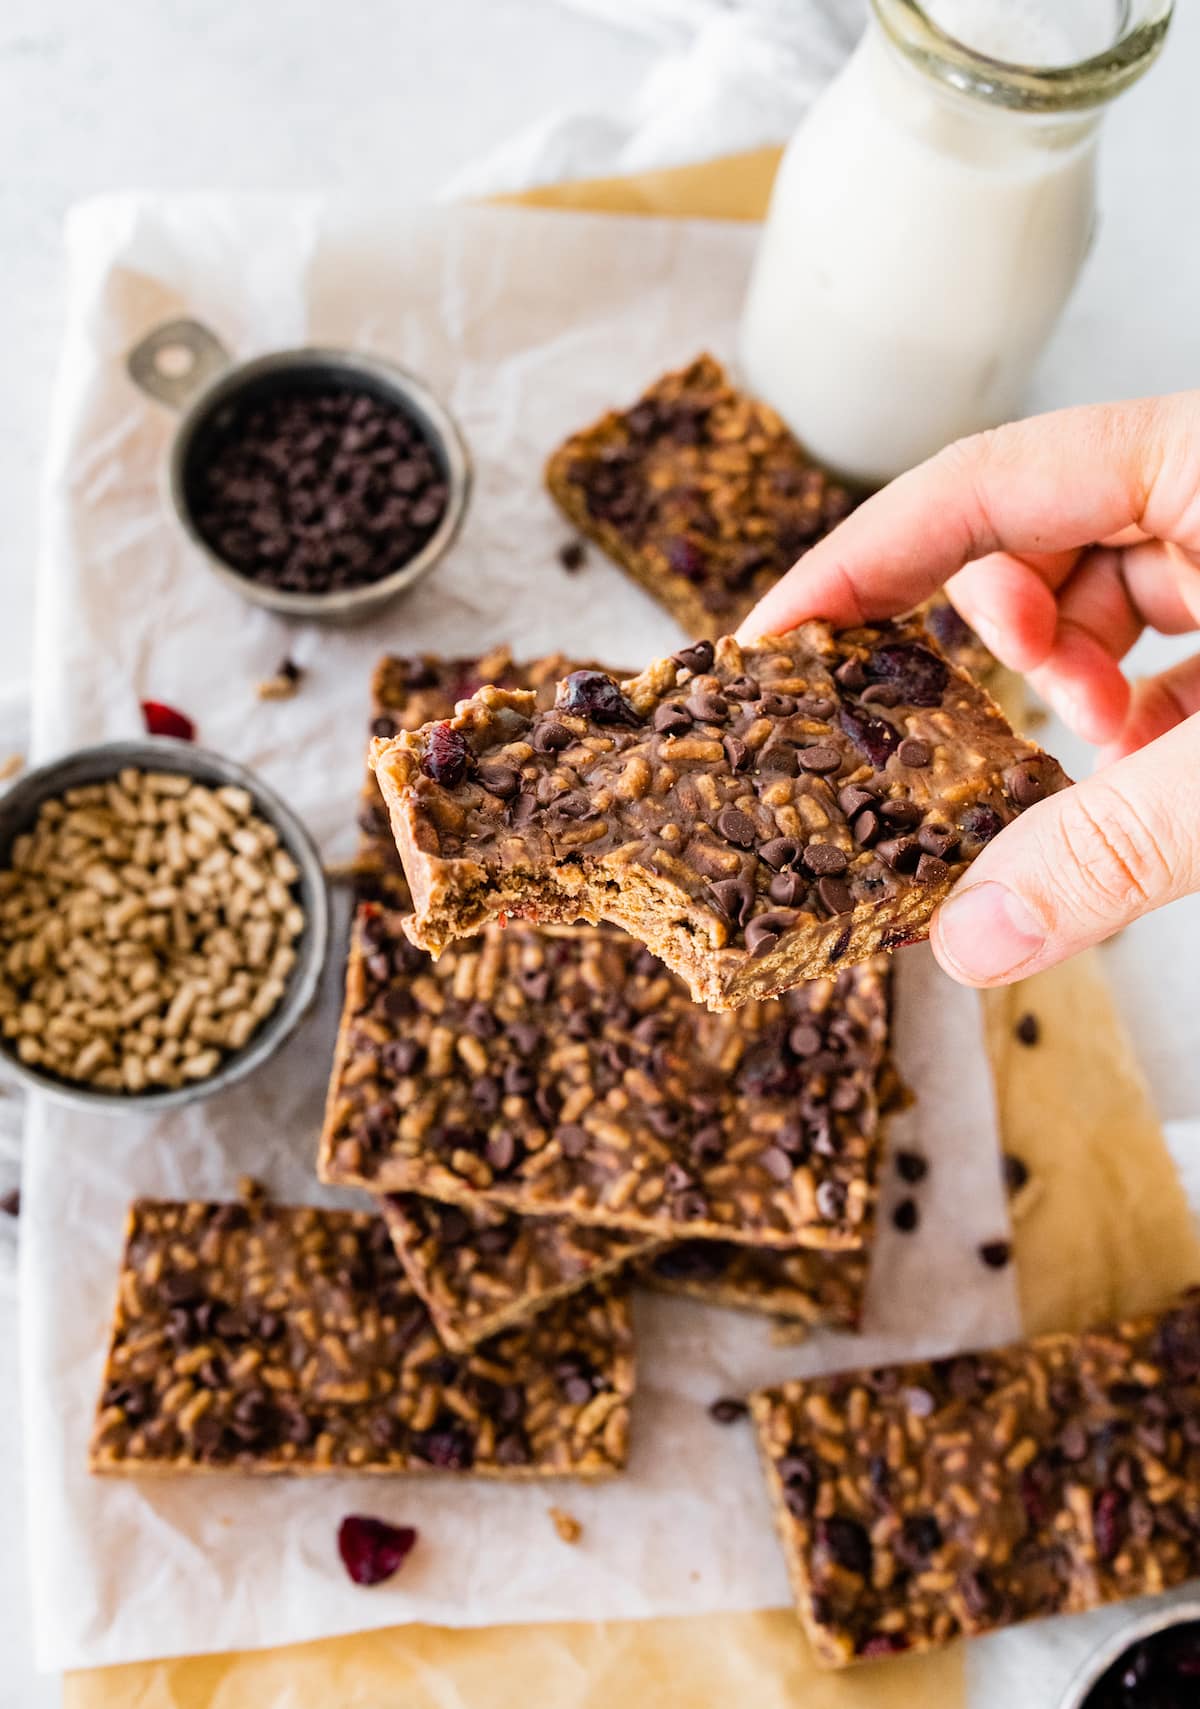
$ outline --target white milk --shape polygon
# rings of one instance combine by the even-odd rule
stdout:
[[[1096,113],[1034,118],[952,90],[906,60],[874,21],[848,65],[812,108],[784,154],[741,323],[740,359],[747,388],[772,403],[818,459],[856,479],[880,483],[958,437],[1019,414],[1034,364],[1060,313],[1086,254],[1093,225]],[[930,0],[930,15],[972,48],[1029,64],[1070,62],[1077,49],[1026,0]]]

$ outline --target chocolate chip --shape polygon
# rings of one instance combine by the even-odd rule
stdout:
[[[739,738],[727,734],[722,739],[722,748],[732,771],[743,772],[749,768],[752,756],[748,745]]]
[[[819,1523],[819,1540],[835,1563],[845,1571],[864,1577],[871,1573],[872,1549],[867,1532],[857,1521],[840,1516],[832,1516]]]
[[[774,910],[758,915],[751,919],[745,929],[746,946],[752,956],[761,956],[768,953],[783,934],[795,924],[796,916],[789,910]]]
[[[414,1455],[428,1464],[443,1470],[469,1471],[474,1463],[475,1449],[474,1438],[464,1425],[446,1423],[430,1430],[413,1433],[410,1445]]]
[[[1036,1015],[1031,1012],[1026,1012],[1019,1019],[1014,1030],[1015,1036],[1019,1042],[1030,1047],[1035,1046],[1040,1042],[1041,1030],[1039,1021]]]
[[[717,815],[716,828],[720,835],[735,846],[745,849],[753,848],[759,834],[754,822],[746,813],[735,807],[725,807]]]
[[[1002,1269],[1009,1263],[1011,1256],[1011,1243],[1006,1240],[998,1239],[981,1244],[978,1249],[980,1259],[989,1268]]]
[[[818,1027],[809,1022],[798,1022],[788,1033],[788,1046],[797,1057],[806,1058],[816,1055],[822,1048],[824,1040]]]
[[[822,906],[830,916],[836,916],[850,911],[854,905],[853,899],[849,886],[840,878],[833,876],[824,876],[817,881],[816,890]]]
[[[891,869],[903,872],[913,871],[917,864],[919,852],[915,838],[908,835],[879,841],[875,846],[875,853]],[[919,857],[927,859],[931,857]]]
[[[563,568],[569,572],[574,572],[580,569],[585,562],[586,554],[584,544],[578,539],[565,542],[558,550],[558,559]]]
[[[693,728],[693,717],[685,707],[676,703],[663,703],[656,709],[653,720],[654,729],[663,735],[682,735]]]
[[[835,711],[835,702],[826,696],[807,695],[798,700],[797,711],[801,717],[818,722],[829,722]]]
[[[708,1409],[710,1417],[716,1422],[725,1425],[739,1421],[749,1415],[749,1407],[745,1401],[734,1397],[721,1397],[711,1403]]]
[[[760,1153],[758,1159],[761,1166],[772,1179],[782,1184],[791,1181],[793,1173],[792,1161],[784,1151],[778,1147],[772,1146]]]
[[[892,709],[900,703],[901,697],[899,690],[891,684],[876,683],[863,690],[859,697],[861,704],[865,706],[874,705]]]
[[[690,670],[696,676],[710,671],[714,658],[714,650],[711,642],[703,640],[674,654],[673,661],[682,669]]]
[[[721,694],[712,691],[696,689],[690,696],[687,703],[687,709],[697,721],[708,723],[722,723],[728,718],[729,710],[728,703]]]
[[[914,872],[918,882],[925,884],[939,884],[947,881],[951,875],[951,869],[945,862],[930,854],[920,853]]]
[[[760,694],[759,684],[751,677],[743,675],[734,679],[725,685],[725,696],[742,701],[755,700]]]
[[[902,1533],[905,1545],[912,1555],[920,1559],[927,1559],[942,1546],[943,1538],[941,1528],[933,1514],[912,1515],[903,1522]]]
[[[487,792],[502,799],[508,799],[517,793],[520,785],[520,779],[517,771],[501,764],[489,763],[478,766],[476,774],[478,781]]]
[[[853,822],[852,832],[857,842],[864,847],[871,847],[877,842],[883,831],[883,822],[874,809],[867,809],[857,815]]]
[[[778,719],[792,716],[796,711],[796,702],[793,697],[774,693],[764,693],[757,703],[756,710],[760,716]]]
[[[1003,1157],[1003,1168],[1006,1190],[1011,1194],[1017,1194],[1029,1181],[1029,1169],[1024,1160],[1012,1152],[1004,1152]]]
[[[565,1124],[557,1128],[555,1136],[564,1157],[577,1158],[583,1156],[588,1149],[589,1137],[585,1128],[578,1124]]]
[[[536,751],[544,753],[559,752],[571,745],[574,740],[573,734],[567,727],[556,721],[551,720],[537,723],[532,731],[531,744]]]
[[[816,842],[810,842],[805,848],[801,857],[801,863],[805,870],[815,876],[838,876],[846,871],[848,864],[848,857],[841,849],[831,844]]]
[[[517,1156],[517,1143],[512,1131],[502,1128],[489,1139],[485,1154],[488,1164],[497,1174],[501,1174],[511,1168]]]
[[[862,663],[857,659],[848,659],[836,668],[833,674],[835,679],[841,687],[853,693],[865,687],[867,682],[867,675]]]
[[[858,785],[846,785],[839,790],[837,799],[840,810],[848,820],[852,820],[864,809],[878,806],[877,798],[874,794]]]
[[[570,791],[554,799],[553,804],[554,810],[562,817],[581,820],[590,816],[593,812],[591,801],[583,791]]]
[[[917,1184],[927,1176],[929,1169],[928,1159],[920,1153],[905,1149],[897,1149],[894,1159],[897,1172],[903,1180],[910,1184]]]
[[[1020,809],[1028,808],[1044,798],[1046,794],[1046,780],[1041,767],[1037,761],[1027,761],[1010,766],[1003,774],[1003,781],[1006,792]]]
[[[760,858],[771,868],[776,871],[793,864],[801,855],[801,845],[793,838],[779,837],[762,844],[758,851]]]
[[[803,771],[817,775],[827,775],[837,771],[841,767],[842,759],[840,752],[832,746],[818,744],[810,747],[801,749],[798,754],[798,763]]]
[[[784,871],[772,877],[768,887],[768,893],[770,900],[783,907],[799,907],[805,899],[808,887],[806,881],[795,871]]]
[[[915,768],[927,767],[931,763],[932,751],[927,743],[919,739],[910,737],[902,741],[897,750],[897,757],[904,766]]]
[[[761,770],[781,776],[796,777],[799,769],[797,751],[789,742],[773,742],[761,751],[758,757],[758,765]]]
[[[880,816],[891,828],[898,830],[911,830],[919,824],[922,816],[920,808],[912,801],[899,798],[883,802],[878,808]]]
[[[755,898],[754,886],[747,880],[737,879],[717,880],[709,886],[709,893],[721,913],[734,924],[744,926],[749,918],[754,906]]]
[[[911,1198],[905,1198],[898,1202],[892,1213],[892,1222],[897,1230],[904,1233],[912,1232],[917,1228],[919,1221],[919,1211],[916,1202]]]

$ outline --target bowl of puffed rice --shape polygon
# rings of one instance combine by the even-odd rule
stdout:
[[[23,775],[0,800],[0,1058],[23,1081],[69,1103],[115,1110],[168,1108],[217,1092],[263,1064],[292,1033],[314,1000],[328,945],[328,902],[320,858],[303,824],[278,796],[243,766],[189,742],[153,736],[82,749]]]

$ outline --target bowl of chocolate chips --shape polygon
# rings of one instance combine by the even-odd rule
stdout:
[[[156,328],[130,353],[126,363],[132,379],[153,399],[182,412],[170,445],[165,474],[168,503],[210,570],[246,599],[286,616],[346,622],[369,616],[429,572],[452,544],[464,517],[471,486],[470,458],[454,419],[426,386],[399,366],[374,355],[317,346],[283,350],[236,362],[212,332],[194,320],[175,320]]]
[[[1190,1598],[1149,1612],[1117,1632],[1081,1667],[1068,1688],[1060,1709],[1195,1709],[1200,1702],[1200,1601]]]

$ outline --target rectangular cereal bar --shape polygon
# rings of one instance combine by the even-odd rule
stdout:
[[[931,1647],[1042,1615],[1083,1611],[1112,1601],[1158,1592],[1200,1574],[1200,1290],[1169,1311],[1091,1333],[1046,1335],[1024,1344],[972,1355],[796,1381],[755,1395],[751,1405],[800,1615],[819,1660],[828,1665]]]
[[[452,1350],[463,1351],[534,1316],[580,1290],[614,1278],[625,1266],[657,1249],[658,1243],[641,1235],[576,1225],[554,1218],[521,1218],[506,1212],[444,1204],[412,1194],[383,1196],[380,1205],[408,1279],[427,1307],[441,1340]]]
[[[849,512],[855,502],[847,490],[815,465],[773,410],[736,389],[712,355],[703,354],[682,370],[666,374],[628,409],[610,411],[592,426],[571,436],[547,461],[547,488],[568,517],[674,616],[691,636],[713,638],[734,630],[764,592],[809,548]]]
[[[881,1139],[880,1086],[889,1084],[890,987],[885,962],[876,961],[729,1015],[714,1015],[693,1005],[682,983],[628,936],[605,928],[548,930],[496,924],[432,962],[408,941],[399,916],[365,905],[356,923],[319,1159],[319,1174],[327,1182],[569,1220],[656,1238],[722,1238],[774,1247],[864,1245],[872,1226]]]
[[[936,651],[919,625],[882,624],[841,632],[815,622],[744,647],[730,637],[697,643],[622,683],[594,669],[570,672],[547,710],[531,694],[485,686],[451,718],[373,745],[373,760],[414,899],[413,941],[434,954],[495,918],[614,923],[644,943],[686,981],[695,999],[714,1009],[735,1007],[926,935],[933,910],[984,845],[1020,812],[1067,782],[1055,760],[1013,733],[984,690]]]
[[[447,1353],[403,1271],[382,1218],[373,1214],[265,1204],[139,1201],[131,1209],[112,1335],[90,1452],[92,1471],[127,1475],[234,1470],[253,1473],[371,1472],[397,1474],[450,1470],[500,1478],[604,1477],[624,1466],[635,1367],[627,1299],[603,1288],[583,1294],[466,1356]]]

